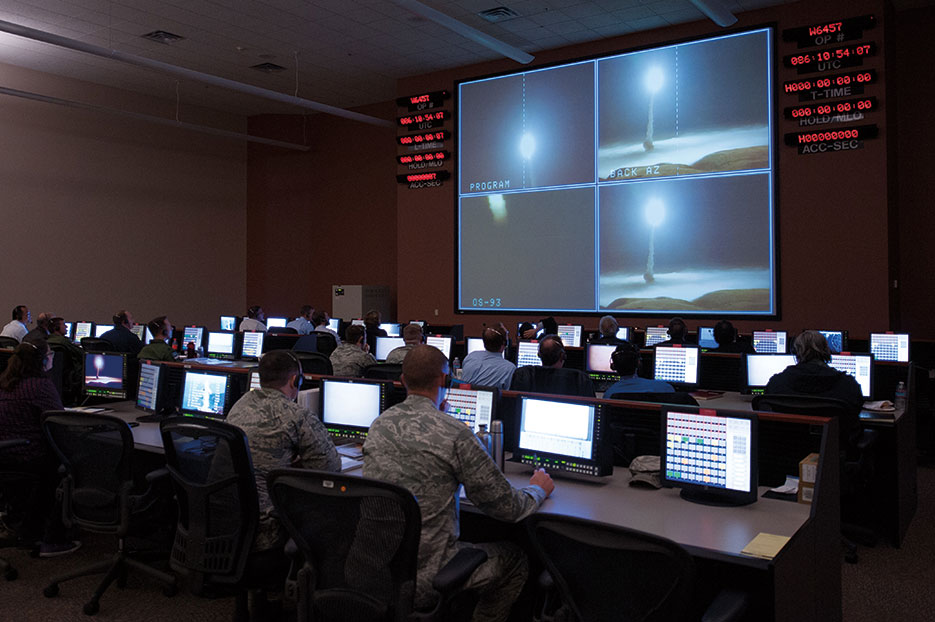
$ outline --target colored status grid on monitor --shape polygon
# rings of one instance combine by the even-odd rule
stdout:
[[[714,419],[686,414],[678,414],[670,413],[667,428],[666,455],[666,477],[687,482],[722,487],[727,487],[727,423],[722,419]],[[735,447],[735,451],[746,451],[743,447]],[[735,443],[744,441],[735,439]]]
[[[655,379],[672,382],[693,384],[695,380],[693,371],[690,367],[688,357],[694,354],[695,349],[669,348],[660,347],[656,349],[654,375]]]
[[[871,352],[877,360],[896,362],[908,362],[908,335],[904,334],[890,334],[872,333],[870,346]]]
[[[492,407],[492,393],[486,392],[482,396],[478,391],[449,388],[446,397],[446,412],[450,415],[459,420],[475,431],[482,425],[490,426]]]

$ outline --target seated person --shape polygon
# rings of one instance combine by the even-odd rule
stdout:
[[[27,333],[24,337],[24,339],[28,338],[31,340],[40,339],[47,339],[51,332],[51,321],[54,314],[48,312],[44,312],[39,314],[36,321],[36,327]]]
[[[331,329],[328,325],[330,318],[327,312],[323,310],[317,310],[313,312],[311,321],[314,326],[313,332],[322,332],[330,334],[335,338],[336,344],[340,345],[342,341],[337,332]]]
[[[66,327],[64,319],[60,317],[53,317],[50,322],[51,334],[46,338],[49,345],[62,351],[64,355],[63,368],[63,402],[70,405],[76,403],[81,393],[84,377],[83,371],[84,359],[84,351],[66,336]]]
[[[684,321],[678,317],[673,317],[668,324],[668,331],[669,339],[659,343],[654,346],[660,346],[669,347],[675,345],[689,345],[686,340],[687,334],[687,327]]]
[[[120,310],[113,317],[114,328],[102,334],[100,338],[109,342],[113,347],[113,351],[118,352],[124,352],[135,355],[142,349],[142,344],[138,337],[131,330],[135,324],[132,315],[128,310]]]
[[[173,327],[166,316],[161,316],[148,322],[147,327],[153,336],[152,341],[141,349],[137,356],[139,360],[172,361],[176,359],[177,355],[167,343],[172,337],[173,331]]]
[[[379,311],[372,309],[364,316],[364,324],[366,331],[366,338],[370,351],[376,351],[376,337],[380,336],[384,337],[388,336],[386,330],[381,328],[380,325],[382,319]]]
[[[863,404],[863,398],[860,386],[853,377],[828,365],[831,359],[831,353],[825,337],[819,331],[807,330],[796,337],[793,343],[793,350],[797,363],[772,376],[764,390],[764,394],[804,395],[839,399],[848,404],[851,408],[847,421],[840,422],[842,440],[851,441],[859,431],[858,426],[859,414]]]
[[[730,353],[746,353],[751,354],[755,352],[754,348],[750,342],[746,340],[741,340],[737,338],[737,332],[732,323],[727,320],[720,320],[714,327],[714,339],[718,343],[718,347],[710,351]]]
[[[618,393],[673,393],[674,389],[669,383],[659,380],[642,378],[638,374],[641,364],[640,349],[632,343],[625,343],[618,346],[611,356],[611,368],[621,375],[621,379],[612,385],[604,392],[604,396],[609,398]]]
[[[265,323],[266,318],[265,313],[262,307],[258,305],[254,305],[247,310],[247,316],[242,321],[238,329],[239,332],[254,331],[267,332],[267,327]]]
[[[0,336],[13,338],[20,343],[29,331],[28,324],[31,323],[31,314],[27,306],[23,305],[18,305],[12,309],[12,320],[7,324],[3,328]]]
[[[504,359],[503,354],[508,342],[508,332],[503,324],[499,323],[497,327],[487,326],[481,334],[485,350],[472,352],[465,357],[462,370],[461,381],[470,384],[508,389],[517,366],[511,362]]]
[[[402,329],[402,334],[405,345],[396,348],[389,352],[385,362],[389,364],[402,364],[404,359],[411,350],[422,343],[423,339],[422,327],[417,324],[408,324]]]
[[[445,395],[449,361],[433,346],[419,345],[404,360],[401,380],[409,393],[405,401],[384,411],[372,424],[363,448],[363,476],[393,483],[411,491],[418,501],[423,519],[419,544],[415,602],[417,608],[430,608],[438,598],[431,588],[433,576],[463,547],[475,547],[486,551],[490,557],[469,578],[465,587],[479,590],[479,600],[473,616],[475,620],[505,621],[525,582],[528,571],[527,555],[512,541],[471,544],[459,541],[459,490],[462,484],[467,497],[480,511],[497,520],[517,522],[534,513],[555,487],[551,479],[541,468],[534,472],[527,487],[520,489],[513,488],[467,426],[438,409]]]
[[[352,325],[347,328],[344,341],[331,353],[330,358],[335,376],[356,377],[362,377],[367,366],[375,364],[376,360],[369,352],[369,348],[365,338],[366,331],[364,327],[359,325]]]
[[[311,319],[315,309],[310,305],[303,305],[300,310],[299,316],[287,324],[287,328],[293,328],[300,335],[308,335],[314,328]]]
[[[327,431],[318,417],[295,402],[303,380],[301,364],[295,355],[286,350],[273,350],[263,355],[259,362],[260,389],[247,392],[234,404],[226,421],[241,428],[247,437],[251,455],[259,500],[260,518],[253,551],[281,550],[286,540],[285,532],[275,517],[265,478],[275,468],[292,467],[340,472],[341,461]]]
[[[619,326],[617,320],[613,317],[609,315],[605,315],[600,319],[599,326],[600,335],[593,338],[588,343],[595,344],[602,344],[609,345],[620,344],[625,341],[616,337]]]
[[[520,338],[525,339],[535,339],[544,335],[553,335],[558,333],[558,325],[555,319],[551,316],[541,319],[535,326],[525,321],[520,329]]]
[[[542,366],[526,366],[518,368],[514,373],[510,386],[511,390],[592,397],[596,394],[590,377],[581,370],[564,368],[566,355],[563,343],[557,335],[551,334],[543,337],[539,342],[539,356]]]

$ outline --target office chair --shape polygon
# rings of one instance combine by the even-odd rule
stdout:
[[[328,357],[337,347],[337,342],[334,336],[330,333],[316,332],[318,352]]]
[[[298,358],[302,366],[303,373],[323,375],[333,375],[333,369],[331,361],[326,355],[316,352],[310,352],[294,351],[295,356]]]
[[[850,563],[857,563],[857,543],[873,547],[877,541],[873,530],[862,526],[855,521],[868,514],[867,502],[868,490],[873,477],[874,461],[873,449],[879,438],[876,430],[860,429],[859,414],[849,403],[834,398],[800,395],[768,394],[755,396],[752,403],[753,409],[784,413],[838,418],[840,431],[841,517],[842,540],[845,550],[845,560]]]
[[[536,513],[525,521],[534,548],[548,571],[539,583],[558,592],[561,606],[548,593],[540,619],[544,622],[567,618],[579,622],[663,622],[686,620],[697,614],[692,604],[695,579],[693,560],[683,547],[667,539],[633,530],[566,516],[552,516]],[[749,596],[742,592],[724,589],[705,610],[702,621],[724,621],[741,620],[749,605]]]
[[[313,332],[307,335],[300,336],[296,341],[292,349],[297,352],[318,352],[318,333]]]
[[[82,348],[87,352],[114,352],[114,345],[109,341],[105,339],[93,337],[83,337],[80,342]]]
[[[516,391],[533,392],[551,394],[590,397],[595,397],[594,387],[590,378],[583,372],[577,369],[534,366],[522,366],[515,371],[512,378],[510,389]]]
[[[131,557],[125,541],[133,526],[149,532],[152,527],[141,525],[148,511],[153,509],[157,500],[151,485],[166,473],[161,469],[148,474],[145,479],[150,486],[141,494],[135,494],[132,461],[134,445],[129,426],[119,418],[97,414],[76,413],[65,411],[47,411],[43,419],[43,429],[50,444],[62,463],[60,470],[63,474],[62,492],[63,520],[66,526],[76,525],[90,532],[115,535],[117,539],[117,553],[110,559],[52,578],[43,592],[46,597],[55,597],[59,592],[59,584],[78,577],[105,573],[105,577],[83,608],[85,615],[93,615],[99,611],[99,599],[114,580],[122,586],[130,569],[137,570],[161,582],[166,596],[175,595],[175,577],[144,564]]]
[[[0,348],[5,348],[14,349],[21,343],[14,338],[5,336],[0,336]]]
[[[259,520],[258,494],[248,442],[241,428],[222,422],[203,418],[171,417],[160,424],[168,471],[172,479],[178,502],[178,519],[170,560],[171,568],[184,577],[191,592],[197,595],[209,593],[215,588],[234,592],[236,599],[234,620],[262,619],[266,616],[264,588],[282,589],[285,578],[285,565],[277,562],[284,556],[251,552]],[[249,603],[252,594],[255,611],[250,612]]]
[[[463,604],[457,591],[487,558],[485,551],[468,548],[461,551],[434,577],[433,588],[442,595],[432,611],[413,611],[413,603],[421,522],[420,509],[413,495],[403,488],[381,481],[305,469],[275,469],[267,478],[269,493],[280,519],[306,562],[298,574],[298,622],[313,620],[317,622],[432,620],[452,620],[455,614],[469,617],[473,611],[472,605],[449,609],[454,599]]]
[[[4,525],[15,533],[14,527],[26,508],[18,507],[13,498],[28,497],[28,491],[34,488],[39,479],[34,474],[15,472],[0,471],[0,521],[0,525]],[[15,580],[18,576],[18,570],[7,560],[0,556],[0,570],[5,580],[10,581]],[[29,444],[28,439],[9,439],[0,441],[0,454],[9,449]]]
[[[274,327],[268,328],[268,334],[286,334],[297,335],[298,331],[294,328],[286,326],[288,327]]]
[[[698,406],[697,401],[692,397],[690,393],[684,392],[661,393],[651,392],[644,392],[640,393],[615,393],[609,396],[605,395],[604,398],[609,399],[638,402],[648,402],[653,403]]]
[[[398,381],[402,372],[402,364],[377,363],[369,366],[364,370],[364,378],[386,380]]]

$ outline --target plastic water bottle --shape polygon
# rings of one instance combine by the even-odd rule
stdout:
[[[900,381],[897,386],[895,392],[894,402],[894,406],[896,410],[901,411],[905,409],[906,403],[906,387],[904,382]]]
[[[452,375],[456,378],[461,378],[461,362],[459,357],[455,357],[452,363]]]

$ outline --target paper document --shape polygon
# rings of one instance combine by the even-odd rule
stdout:
[[[770,492],[781,494],[796,494],[798,491],[799,478],[794,476],[788,475],[784,484],[780,486],[770,489]]]
[[[779,552],[785,544],[789,541],[790,537],[764,533],[759,533],[755,538],[748,543],[741,552],[746,555],[766,559],[773,559]]]

